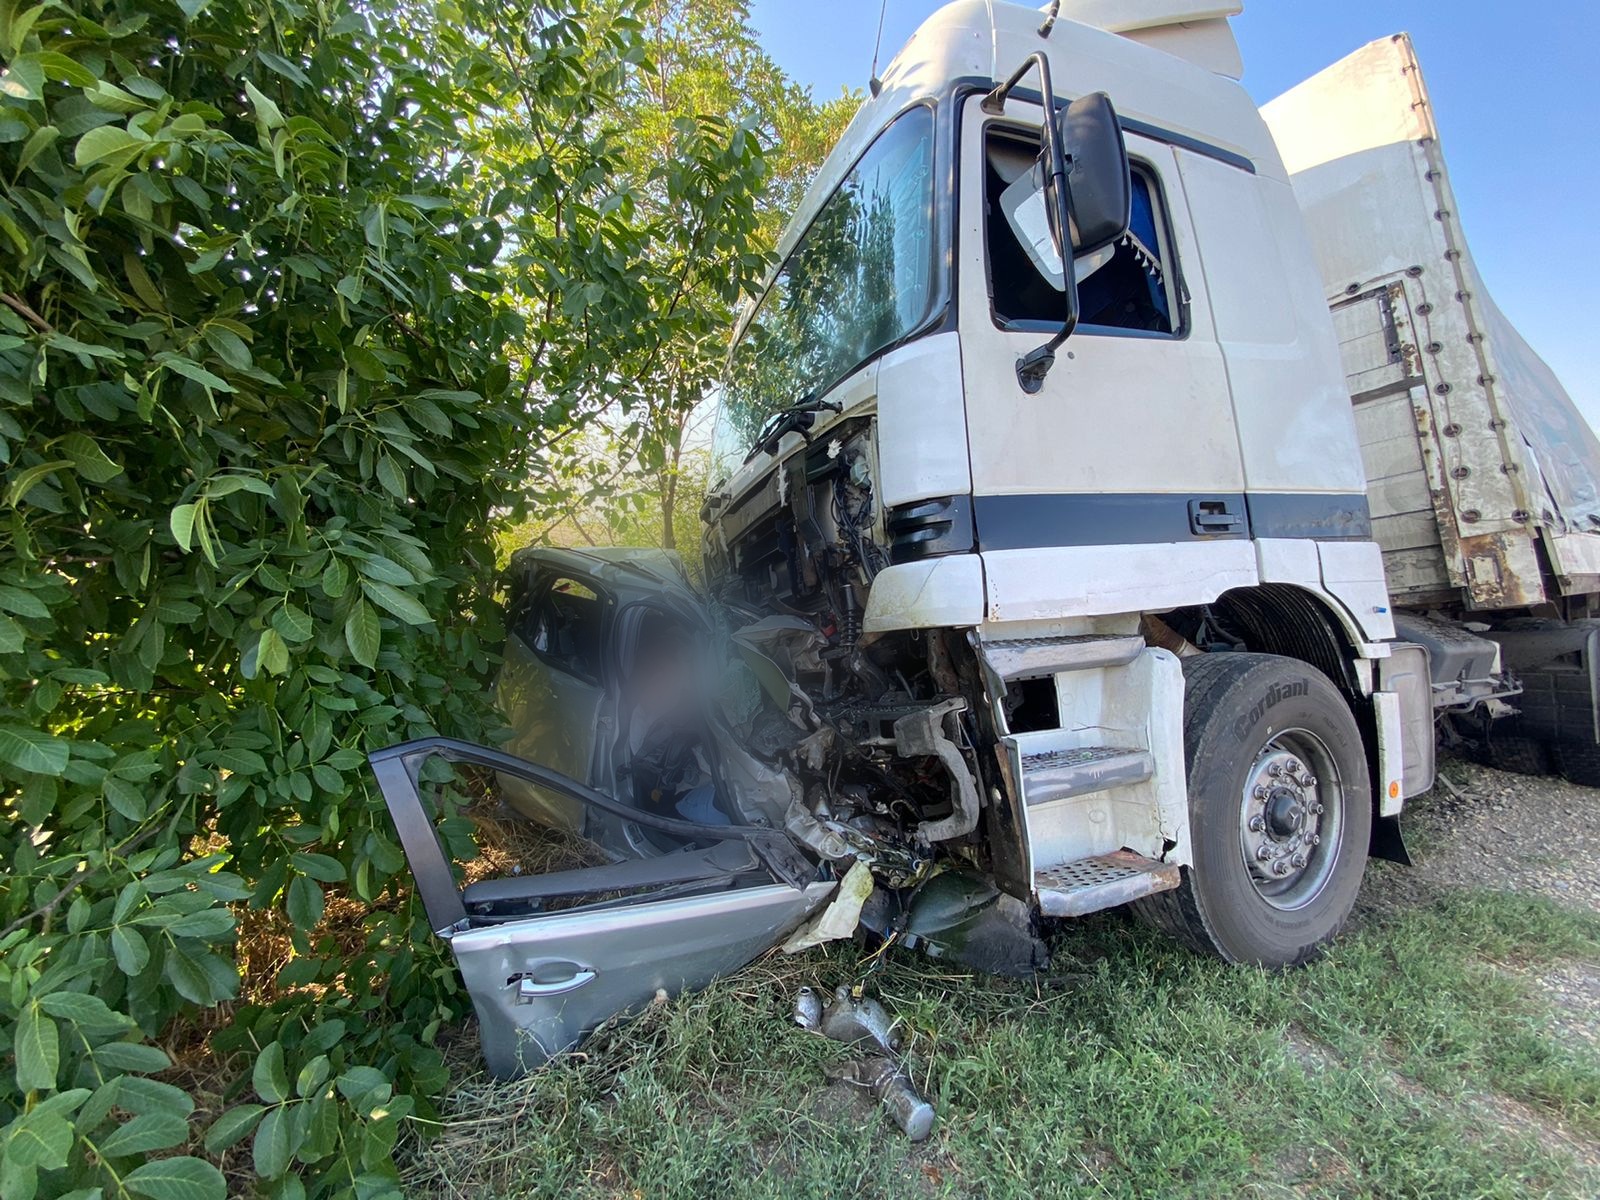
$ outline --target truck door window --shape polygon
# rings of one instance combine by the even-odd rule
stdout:
[[[556,668],[585,680],[596,681],[600,675],[605,601],[590,586],[571,577],[559,577],[537,592],[535,601],[520,613],[516,631],[535,653]]]
[[[1159,183],[1149,167],[1134,162],[1130,231],[1108,250],[1079,260],[1076,264],[1081,311],[1080,330],[1119,329],[1174,336],[1181,332],[1181,312],[1169,231]],[[1041,272],[1007,216],[1001,198],[1006,189],[1031,174],[1040,147],[1037,139],[1012,131],[991,129],[986,136],[985,171],[985,220],[990,292],[995,319],[1005,328],[1059,327],[1061,307],[1061,285]]]

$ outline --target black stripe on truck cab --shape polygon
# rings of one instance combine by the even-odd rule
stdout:
[[[1246,499],[1252,536],[1256,538],[1304,538],[1320,540],[1371,540],[1372,528],[1366,494],[1284,493],[1249,493]]]
[[[972,550],[989,551],[1057,547],[1275,538],[1327,540],[1369,540],[1372,535],[1367,499],[1364,494],[1294,493],[1143,494],[1131,493],[1055,493],[934,498],[896,507],[888,515],[892,562],[898,563]]]

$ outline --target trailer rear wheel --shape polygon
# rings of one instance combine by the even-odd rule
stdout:
[[[1346,701],[1324,674],[1303,662],[1277,656],[1226,652],[1186,658],[1185,737],[1193,866],[1183,867],[1180,887],[1137,902],[1135,911],[1193,948],[1235,962],[1281,967],[1308,962],[1338,932],[1353,906],[1363,876],[1372,820],[1371,784],[1361,734]]]

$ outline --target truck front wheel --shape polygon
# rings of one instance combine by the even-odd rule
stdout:
[[[1313,959],[1342,926],[1353,906],[1364,871],[1372,819],[1370,780],[1362,737],[1346,701],[1323,673],[1297,660],[1268,655],[1225,652],[1185,658],[1185,744],[1193,866],[1183,867],[1180,887],[1137,902],[1142,916],[1194,948],[1235,962],[1277,967],[1296,965]]]

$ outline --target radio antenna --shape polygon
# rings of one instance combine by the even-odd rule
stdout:
[[[882,83],[877,74],[878,64],[887,0],[881,0],[880,12],[869,83],[869,90],[874,98],[880,94],[882,87]]]

